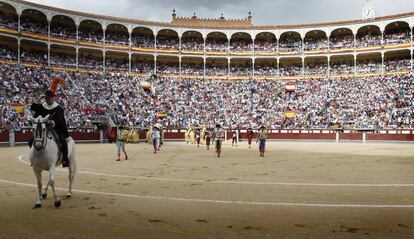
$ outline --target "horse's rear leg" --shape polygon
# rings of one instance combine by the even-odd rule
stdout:
[[[70,161],[69,170],[69,177],[68,175],[69,181],[69,186],[68,190],[65,195],[67,197],[65,198],[70,198],[72,195],[72,186],[74,179],[74,178],[76,174],[77,166],[75,161],[74,158],[70,158],[69,161]]]
[[[55,207],[59,208],[61,206],[61,202],[60,199],[55,190],[55,170],[56,170],[54,165],[50,168],[49,173],[49,180],[50,186],[51,186],[55,201]]]
[[[33,207],[34,209],[39,208],[41,207],[43,198],[42,195],[42,183],[41,170],[36,170],[33,168],[37,181],[38,191],[38,199],[35,203],[34,207]]]

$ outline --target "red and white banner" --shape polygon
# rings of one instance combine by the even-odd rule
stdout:
[[[285,88],[286,92],[295,92],[296,90],[296,83],[289,83],[285,85]]]

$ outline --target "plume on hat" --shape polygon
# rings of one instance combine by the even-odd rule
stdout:
[[[50,90],[51,90],[53,94],[55,94],[58,86],[59,84],[62,85],[63,88],[64,83],[64,79],[60,78],[53,78],[52,82],[50,86]]]

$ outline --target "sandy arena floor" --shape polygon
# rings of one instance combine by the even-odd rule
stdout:
[[[28,147],[0,148],[0,238],[168,238],[376,238],[414,238],[414,144],[385,144],[274,142],[268,143],[266,158],[259,158],[256,144],[250,151],[245,142],[234,148],[225,144],[222,158],[216,159],[213,150],[207,151],[202,145],[199,149],[193,145],[167,142],[158,154],[153,154],[151,146],[144,144],[126,146],[131,160],[116,162],[116,147],[112,144],[77,144],[77,161],[79,169],[75,184],[73,198],[63,200],[61,209],[54,208],[51,190],[41,209],[31,209],[37,197],[35,177],[28,163]],[[67,185],[67,170],[60,170],[57,174],[57,186],[64,189]],[[45,185],[47,173],[43,173]],[[65,191],[58,190],[62,197]]]

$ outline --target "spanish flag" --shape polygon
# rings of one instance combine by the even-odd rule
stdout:
[[[25,107],[23,104],[13,104],[11,105],[14,110],[18,113],[24,113]]]
[[[295,92],[296,90],[296,84],[294,83],[288,83],[290,84],[286,84],[285,87],[285,91],[288,92]]]

